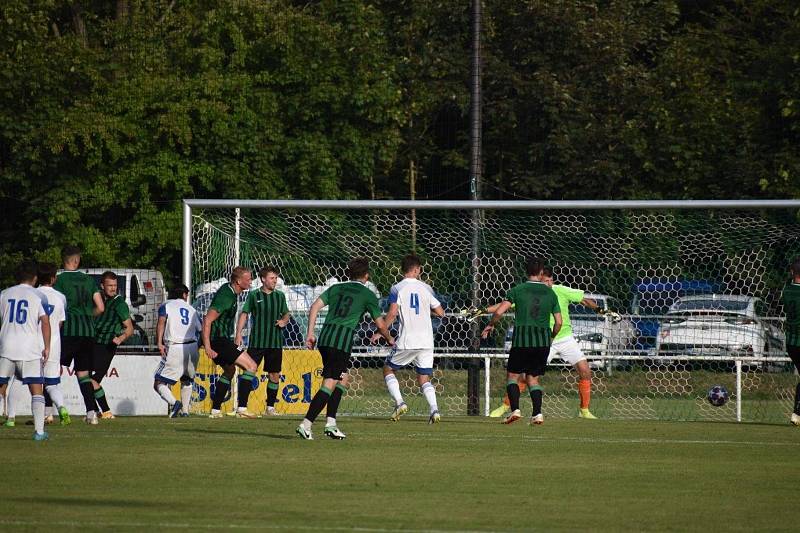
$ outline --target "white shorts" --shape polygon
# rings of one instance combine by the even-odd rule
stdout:
[[[432,375],[433,371],[434,352],[432,348],[427,348],[423,349],[393,349],[385,360],[385,364],[395,370],[401,369],[409,364],[413,363],[418,374],[425,375]]]
[[[172,344],[168,345],[166,358],[162,359],[155,373],[155,379],[171,385],[183,378],[193,379],[199,358],[198,346],[196,342],[184,344]]]
[[[41,360],[40,359],[23,361],[14,361],[0,356],[0,384],[7,384],[12,376],[16,376],[24,384],[40,384],[44,383]]]
[[[60,384],[61,371],[60,356],[55,356],[51,353],[43,367],[44,385],[56,385]]]
[[[548,358],[548,364],[553,358],[557,357],[560,358],[574,366],[580,361],[586,359],[586,357],[581,350],[575,338],[571,335],[563,339],[552,343]]]

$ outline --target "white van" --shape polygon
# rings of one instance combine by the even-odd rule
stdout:
[[[99,287],[102,274],[107,271],[113,271],[118,277],[118,294],[123,295],[129,307],[134,327],[134,335],[126,341],[125,345],[155,345],[156,329],[158,317],[157,313],[160,305],[166,301],[167,297],[162,274],[155,270],[123,268],[82,268],[78,270],[93,277]]]

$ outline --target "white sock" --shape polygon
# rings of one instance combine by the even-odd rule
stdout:
[[[7,389],[6,403],[7,417],[10,419],[14,419],[16,414],[16,403],[15,395],[11,391],[10,385]]]
[[[51,399],[53,403],[53,409],[56,410],[60,408],[64,405],[64,400],[63,393],[61,389],[60,385],[48,385],[45,389],[48,395]]]
[[[32,395],[31,404],[31,409],[33,416],[35,429],[36,433],[44,433],[44,423],[45,399],[43,395]]]
[[[403,404],[403,399],[400,391],[400,387],[399,383],[394,374],[389,374],[384,377],[386,385],[390,395],[395,402],[396,406]]]
[[[427,382],[422,385],[422,391],[430,407],[430,412],[438,411],[438,407],[435,392],[435,387],[429,382]]]
[[[193,387],[192,383],[185,384],[187,385],[182,384],[180,389],[180,393],[182,406],[182,412],[187,413],[189,412],[189,407],[191,402],[191,398]]]
[[[302,422],[301,423],[305,430],[311,430],[312,424],[312,422],[307,419],[304,418]]]
[[[164,383],[159,382],[156,387],[158,394],[167,402],[170,407],[174,405],[176,401],[171,391],[169,386]]]
[[[327,417],[326,420],[326,427],[332,427],[336,426],[336,418]]]

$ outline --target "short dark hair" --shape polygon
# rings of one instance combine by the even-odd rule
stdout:
[[[62,260],[66,260],[74,256],[81,256],[81,250],[78,246],[72,245],[67,245],[62,248],[61,257],[62,255]]]
[[[410,272],[413,268],[417,267],[421,267],[422,263],[421,259],[417,256],[413,254],[409,254],[404,257],[401,262],[401,269],[403,274]]]
[[[258,273],[260,279],[261,278],[266,277],[267,274],[271,272],[277,274],[275,275],[280,276],[279,269],[278,271],[277,267],[270,265],[268,265],[261,268]]]
[[[36,262],[31,260],[23,260],[18,266],[15,272],[15,276],[18,283],[21,283],[33,281],[36,277],[38,268]]]
[[[792,275],[796,277],[800,276],[800,257],[795,257],[797,258],[794,258],[790,266],[790,271]]]
[[[548,277],[552,277],[553,275],[553,270],[551,266],[546,266],[548,265],[544,266],[542,270],[542,274]]]
[[[365,257],[357,257],[352,259],[348,262],[347,269],[349,279],[354,280],[364,277],[369,271],[369,260]]]
[[[37,271],[38,283],[41,285],[47,284],[48,285],[52,284],[53,281],[57,274],[57,268],[55,264],[49,263],[39,263]]]
[[[543,270],[546,266],[544,259],[535,256],[533,257],[529,257],[526,261],[526,272],[527,276],[537,276],[541,274]]]
[[[109,279],[114,280],[116,281],[118,277],[113,271],[107,271],[103,272],[100,279],[101,283],[102,283]]]
[[[187,286],[183,284],[178,284],[171,288],[168,292],[168,299],[182,299],[185,295],[189,293],[189,290]]]

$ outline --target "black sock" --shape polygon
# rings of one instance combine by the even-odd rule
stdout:
[[[96,405],[94,395],[94,391],[91,379],[88,375],[83,377],[78,377],[80,391],[84,401],[86,412],[95,411],[96,409]]]
[[[267,390],[267,407],[273,407],[276,403],[279,385],[277,382],[268,381]]]
[[[104,389],[101,387],[93,391],[93,395],[100,412],[106,412],[111,411],[105,395]]]
[[[43,393],[45,397],[45,407],[52,407],[53,405],[53,403],[49,393],[46,393],[46,389],[45,387],[45,392]]]
[[[519,409],[520,391],[518,383],[514,380],[510,380],[507,384],[507,394],[509,398],[511,412]]]
[[[800,383],[798,383],[796,389],[795,396],[794,409],[794,413],[798,415],[800,415]]]
[[[224,401],[226,396],[230,390],[230,386],[231,384],[229,379],[223,375],[219,377],[216,381],[214,394],[212,404],[212,409],[219,410],[221,406]]]
[[[533,416],[541,414],[542,410],[543,390],[541,386],[537,385],[532,385],[534,386],[529,387],[529,391],[533,406]]]
[[[341,399],[343,395],[346,391],[346,387],[339,382],[332,393],[327,405],[327,411],[326,416],[332,418],[336,418],[336,416]]]
[[[314,396],[310,404],[305,418],[310,421],[313,422],[328,402],[331,396],[331,391],[325,387],[323,385]]]
[[[255,375],[246,371],[239,376],[238,385],[238,407],[242,407],[247,408],[250,393],[252,389],[252,380],[255,379]]]

